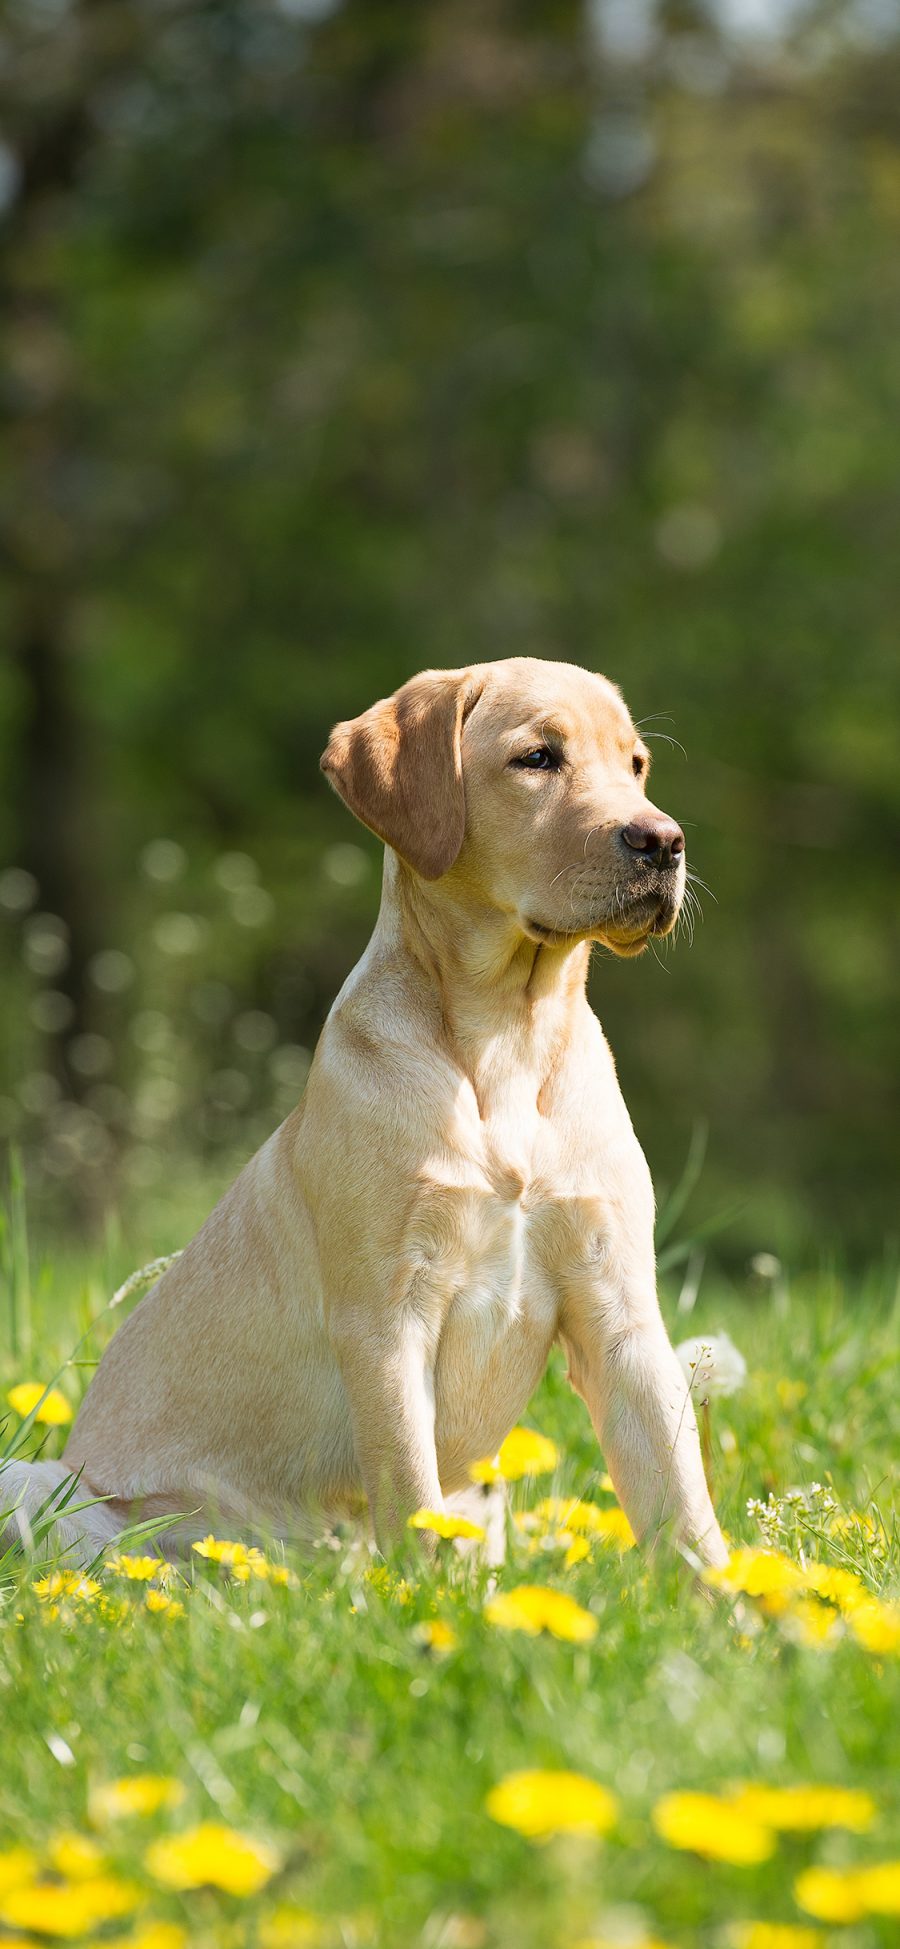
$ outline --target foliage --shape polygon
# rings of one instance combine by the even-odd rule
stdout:
[[[896,612],[900,60],[893,12],[845,0],[784,9],[785,32],[741,40],[713,7],[483,0],[476,6],[211,0],[10,0],[1,21],[3,408],[0,760],[11,787],[0,821],[2,1002],[14,1030],[3,1055],[2,1124],[22,1142],[33,1182],[71,1188],[74,1210],[103,1208],[119,1162],[145,1174],[179,1142],[221,1152],[250,1106],[235,1025],[250,1012],[272,1018],[277,1046],[307,1048],[374,915],[376,850],[328,796],[316,769],[329,727],[419,668],[527,652],[609,671],[651,733],[683,739],[691,765],[662,742],[655,790],[687,824],[692,860],[717,894],[692,952],[634,967],[597,962],[593,988],[651,1159],[664,1179],[676,1173],[698,1114],[710,1121],[707,1211],[732,1210],[731,1252],[761,1238],[778,1249],[839,1232],[855,1246],[882,1239],[895,1176],[889,1081],[897,1060],[895,859],[898,825]],[[147,1010],[191,1056],[182,1086],[134,1104]],[[276,1115],[284,1092],[265,1070],[249,1078],[252,1104]]]

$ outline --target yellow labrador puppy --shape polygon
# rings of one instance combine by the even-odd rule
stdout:
[[[656,1303],[651,1180],[618,1087],[612,1056],[584,992],[591,942],[630,957],[675,926],[686,880],[683,832],[646,798],[649,757],[616,687],[574,666],[517,658],[453,671],[427,671],[331,734],[322,769],[347,806],[386,843],[383,901],[373,938],[336,1000],[320,1039],[303,1101],[246,1167],[192,1243],[114,1336],[88,1392],[62,1463],[16,1464],[0,1493],[32,1515],[49,1492],[80,1470],[79,1492],[109,1499],[64,1525],[63,1538],[95,1550],[132,1517],[173,1514],[165,1548],[181,1548],[213,1518],[294,1536],[368,1509],[376,1537],[387,1545],[418,1507],[439,1508],[467,1485],[469,1464],[495,1451],[528,1402],[556,1340],[565,1348],[572,1383],[585,1399],[619,1497],[638,1536],[650,1542],[664,1529],[714,1564],[727,1555],[706,1488],[692,1403]]]

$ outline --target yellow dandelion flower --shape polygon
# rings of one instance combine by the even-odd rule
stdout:
[[[900,1916],[900,1860],[858,1868],[840,1869],[810,1868],[798,1877],[794,1891],[798,1905],[821,1920],[838,1923],[856,1921],[865,1915]]]
[[[223,1539],[217,1539],[211,1532],[203,1539],[192,1544],[192,1551],[200,1557],[223,1565],[230,1568],[237,1561],[243,1560],[246,1555],[246,1546],[240,1543]]]
[[[752,1597],[785,1597],[805,1587],[804,1571],[791,1558],[780,1552],[742,1548],[732,1552],[726,1565],[719,1568],[707,1568],[703,1573],[704,1580],[712,1587],[731,1594],[745,1594]]]
[[[695,1853],[705,1858],[740,1865],[753,1865],[769,1859],[774,1849],[775,1841],[772,1831],[761,1823],[746,1816],[716,1796],[700,1792],[674,1792],[662,1798],[653,1809],[652,1822],[658,1834],[670,1847]]]
[[[786,1635],[801,1645],[812,1648],[820,1648],[842,1637],[843,1629],[839,1615],[836,1611],[814,1599],[800,1598],[786,1604],[782,1617],[782,1626]]]
[[[446,1512],[426,1509],[420,1509],[408,1519],[408,1527],[417,1530],[426,1530],[432,1532],[445,1539],[467,1539],[484,1541],[486,1533],[484,1528],[461,1517],[454,1516]]]
[[[796,1604],[792,1604],[790,1595],[786,1593],[773,1592],[769,1594],[760,1594],[755,1600],[758,1608],[764,1617],[780,1620],[787,1629],[790,1636],[790,1623],[796,1612]],[[795,1634],[799,1642],[803,1640],[803,1628],[801,1623]],[[806,1636],[812,1641],[816,1635],[811,1626]],[[820,1635],[823,1640],[828,1634],[824,1630]],[[812,1606],[814,1600],[810,1599],[807,1603]]]
[[[168,1619],[173,1620],[183,1617],[185,1613],[183,1604],[165,1591],[153,1587],[147,1590],[144,1602],[146,1610],[154,1614],[165,1615]]]
[[[166,1567],[161,1558],[145,1555],[141,1556],[124,1553],[118,1553],[107,1559],[104,1566],[113,1574],[119,1575],[133,1581],[150,1581],[157,1578]]]
[[[232,1575],[237,1582],[246,1583],[253,1578],[267,1580],[270,1573],[269,1565],[262,1551],[253,1546],[235,1545],[230,1567]]]
[[[102,1593],[96,1607],[97,1613],[105,1622],[115,1625],[120,1625],[131,1619],[133,1615],[132,1609],[125,1597],[119,1597],[111,1598]]]
[[[19,1383],[9,1390],[6,1397],[8,1403],[23,1420],[36,1409],[35,1421],[49,1426],[66,1425],[73,1419],[73,1410],[65,1397],[57,1388],[51,1388],[45,1393],[44,1384],[37,1382]]]
[[[854,1869],[847,1870],[824,1867],[810,1867],[799,1875],[794,1885],[794,1895],[799,1907],[821,1921],[837,1923],[851,1922],[862,1918],[866,1911],[859,1885],[859,1871]]]
[[[265,1566],[260,1567],[251,1562],[246,1561],[237,1563],[232,1567],[232,1575],[236,1583],[247,1584],[254,1578],[264,1580],[267,1574]]]
[[[875,1598],[854,1608],[849,1615],[848,1621],[851,1632],[864,1649],[875,1654],[889,1654],[900,1652],[900,1604],[881,1602]]]
[[[821,1563],[810,1563],[802,1574],[804,1587],[822,1600],[833,1605],[843,1612],[849,1613],[870,1599],[869,1591],[856,1574],[840,1567]]]
[[[307,1949],[319,1944],[326,1938],[326,1930],[322,1922],[311,1913],[291,1904],[281,1904],[259,1923],[256,1939],[260,1949]]]
[[[193,1544],[192,1549],[195,1554],[230,1571],[236,1581],[247,1583],[252,1577],[284,1583],[290,1582],[290,1572],[276,1575],[276,1570],[281,1571],[282,1566],[271,1566],[261,1550],[257,1547],[240,1542],[217,1538],[210,1534],[205,1538]]]
[[[567,1545],[565,1555],[563,1560],[565,1568],[571,1568],[591,1555],[591,1544],[585,1536],[564,1531],[559,1533],[561,1541]]]
[[[37,1874],[38,1864],[35,1855],[26,1847],[15,1847],[6,1851],[0,1851],[0,1897],[9,1891],[33,1881]]]
[[[731,1924],[727,1938],[730,1949],[818,1949],[823,1940],[820,1930],[802,1925],[775,1923],[764,1921],[748,1921]]]
[[[848,1788],[799,1784],[782,1787],[751,1783],[734,1790],[729,1797],[730,1806],[761,1825],[784,1831],[811,1831],[823,1828],[843,1828],[859,1833],[868,1831],[877,1815],[877,1804],[866,1791]]]
[[[175,1777],[151,1774],[138,1774],[113,1780],[94,1787],[90,1795],[90,1814],[95,1824],[104,1825],[119,1819],[137,1816],[151,1816],[162,1810],[171,1810],[179,1806],[187,1796],[183,1783]]]
[[[594,1528],[592,1533],[603,1543],[623,1553],[636,1546],[636,1538],[624,1510],[614,1507],[600,1511],[600,1521]]]
[[[205,1538],[193,1542],[191,1547],[193,1552],[202,1558],[216,1562],[230,1559],[230,1552],[234,1546],[228,1542],[218,1539],[210,1532]]]
[[[72,1881],[78,1881],[98,1876],[103,1867],[103,1855],[96,1843],[88,1837],[63,1829],[50,1843],[47,1856],[48,1864],[55,1872]]]
[[[598,1520],[604,1513],[600,1506],[576,1497],[549,1496],[539,1499],[533,1510],[515,1518],[516,1523],[528,1521],[533,1527],[541,1526],[591,1534]]]
[[[468,1471],[471,1480],[480,1483],[491,1483],[501,1479],[511,1481],[552,1472],[558,1464],[559,1452],[552,1440],[530,1429],[516,1426],[507,1436],[501,1445],[496,1460],[486,1457],[472,1464]]]
[[[45,1603],[53,1603],[62,1598],[72,1598],[82,1602],[89,1603],[100,1594],[101,1587],[98,1582],[75,1571],[64,1570],[53,1572],[33,1583],[32,1587],[36,1595]]]
[[[151,1876],[165,1886],[181,1890],[212,1886],[236,1896],[251,1896],[263,1888],[281,1866],[281,1856],[271,1845],[215,1822],[205,1822],[179,1835],[159,1840],[147,1850],[145,1864]]]
[[[485,1607],[484,1615],[489,1624],[502,1628],[523,1631],[532,1635],[545,1631],[562,1640],[584,1644],[596,1635],[598,1628],[597,1618],[568,1595],[540,1585],[524,1585],[492,1598]]]
[[[38,1882],[8,1892],[0,1901],[0,1919],[8,1928],[22,1928],[41,1935],[63,1938],[77,1937],[92,1931],[105,1921],[118,1919],[132,1912],[144,1898],[139,1887],[110,1875],[102,1875],[76,1881]]]
[[[885,1542],[885,1533],[882,1525],[868,1512],[856,1511],[838,1512],[832,1517],[828,1525],[829,1534],[842,1538],[856,1539],[861,1537],[867,1542],[880,1545]]]
[[[192,1544],[192,1551],[202,1558],[230,1570],[236,1581],[247,1582],[252,1578],[286,1584],[297,1581],[283,1565],[272,1565],[258,1547],[238,1541],[219,1539],[210,1534],[205,1538]]]
[[[597,1782],[576,1772],[564,1771],[522,1770],[509,1774],[490,1791],[485,1802],[487,1812],[496,1822],[513,1828],[530,1839],[544,1840],[558,1834],[607,1834],[614,1825],[617,1815],[617,1804],[612,1794]]]
[[[525,1537],[527,1554],[538,1555],[552,1551],[565,1551],[564,1565],[568,1568],[591,1556],[591,1544],[587,1537],[566,1529],[544,1528],[534,1512],[517,1512],[513,1518],[515,1526]]]
[[[412,1586],[389,1569],[387,1565],[371,1565],[364,1573],[363,1582],[380,1596],[388,1600],[392,1600],[403,1606],[409,1603],[412,1593]]]
[[[617,1507],[602,1507],[585,1500],[548,1497],[541,1500],[536,1506],[535,1515],[548,1524],[558,1524],[562,1529],[586,1535],[623,1550],[633,1547],[636,1539],[625,1512]]]
[[[867,1913],[880,1916],[900,1916],[900,1859],[866,1867],[858,1871],[858,1885],[861,1898]]]
[[[458,1647],[459,1641],[457,1633],[448,1622],[440,1618],[424,1621],[414,1627],[413,1635],[417,1642],[427,1649],[437,1654],[447,1654]]]

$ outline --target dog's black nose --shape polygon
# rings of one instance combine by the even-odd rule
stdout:
[[[656,811],[649,811],[631,821],[621,832],[621,838],[632,851],[642,854],[648,861],[660,866],[667,866],[678,860],[684,853],[685,845],[684,834],[675,821]]]

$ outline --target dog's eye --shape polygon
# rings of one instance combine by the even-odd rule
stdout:
[[[641,754],[635,753],[632,759],[632,766],[635,777],[642,776],[646,768],[646,760]]]
[[[515,758],[512,762],[517,768],[529,770],[555,770],[559,768],[560,760],[557,754],[547,746],[541,745]]]

